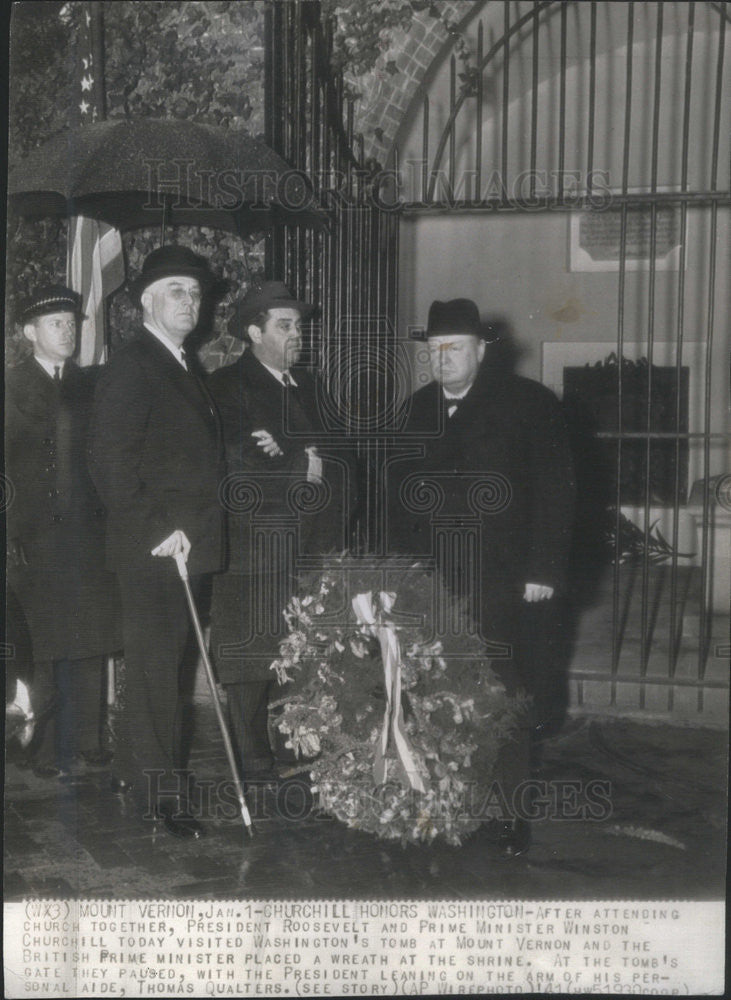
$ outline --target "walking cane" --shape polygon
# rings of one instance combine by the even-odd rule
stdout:
[[[236,789],[242,820],[249,835],[253,837],[253,827],[245,799],[242,785],[240,780],[230,737],[223,713],[210,660],[195,603],[190,586],[186,562],[183,553],[178,553],[174,557],[184,587],[191,618],[205,669],[208,683],[222,736],[228,760]]]

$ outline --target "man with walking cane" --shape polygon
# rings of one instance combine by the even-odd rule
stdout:
[[[134,798],[145,819],[161,819],[168,833],[181,838],[200,838],[205,830],[193,816],[176,770],[180,765],[180,670],[189,630],[185,593],[173,557],[185,557],[193,591],[201,575],[220,571],[223,564],[223,523],[217,488],[223,476],[223,450],[216,409],[183,344],[198,322],[202,296],[211,290],[215,279],[206,261],[185,247],[165,246],[150,253],[132,290],[142,307],[142,324],[135,337],[112,356],[100,380],[95,398],[90,455],[92,477],[107,508],[107,562],[119,579],[122,604],[125,665],[125,699],[118,722],[113,792]]]

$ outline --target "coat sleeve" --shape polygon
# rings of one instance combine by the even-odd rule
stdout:
[[[177,527],[169,523],[164,510],[143,481],[140,470],[143,459],[148,425],[156,390],[135,357],[128,352],[116,355],[102,373],[96,386],[89,447],[89,468],[95,485],[109,515],[109,522],[124,528],[131,543],[151,549]]]
[[[574,516],[575,492],[574,470],[567,431],[558,401],[554,395],[542,387],[537,387],[533,405],[526,408],[531,415],[531,425],[528,430],[531,443],[529,466],[531,493],[531,519],[530,544],[526,562],[526,582],[548,585],[560,591],[565,585]]]

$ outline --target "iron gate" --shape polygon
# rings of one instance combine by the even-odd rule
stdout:
[[[585,686],[599,681],[610,688],[609,706],[623,707],[629,685],[635,708],[672,710],[674,697],[692,698],[701,713],[706,695],[728,687],[726,624],[718,614],[725,544],[719,526],[731,509],[726,406],[717,402],[719,359],[727,360],[725,308],[727,249],[720,240],[728,232],[731,90],[725,50],[730,20],[727,3],[520,2],[475,4],[460,28],[473,46],[473,64],[459,67],[465,45],[437,65],[412,102],[388,165],[400,178],[399,212],[385,212],[374,205],[374,176],[364,169],[362,140],[353,135],[353,110],[343,99],[342,83],[328,71],[329,33],[319,22],[318,3],[270,3],[267,50],[268,142],[294,165],[308,170],[333,218],[329,233],[280,230],[269,241],[269,268],[322,306],[321,362],[332,383],[340,379],[366,475],[357,542],[360,551],[381,551],[382,465],[389,445],[382,426],[371,436],[359,434],[359,416],[382,413],[382,402],[400,388],[394,382],[393,346],[397,337],[399,221],[446,214],[450,217],[571,215],[571,253],[615,274],[613,337],[609,356],[593,361],[594,377],[569,372],[587,365],[566,363],[562,387],[579,407],[594,395],[605,402],[587,441],[594,458],[604,456],[605,492],[595,507],[610,545],[606,663],[599,670],[573,666],[580,704]],[[697,524],[693,559],[680,543],[690,518]],[[358,359],[343,377],[341,364],[345,358]],[[435,100],[441,72],[446,100]],[[637,296],[643,301],[641,322],[637,320]]]
[[[278,227],[268,239],[267,265],[269,276],[284,279],[294,292],[317,304],[320,310],[308,343],[310,364],[322,372],[331,404],[327,417],[333,437],[356,450],[360,464],[359,494],[352,535],[352,549],[362,552],[376,551],[382,544],[379,526],[386,428],[394,394],[394,362],[397,297],[398,225],[396,214],[379,207],[380,174],[364,164],[362,137],[355,137],[353,105],[343,97],[343,81],[330,70],[331,30],[320,22],[319,3],[277,2],[267,4],[265,81],[267,142],[293,166],[306,171],[314,183],[318,206],[329,212],[328,230]]]
[[[593,417],[590,445],[595,465],[603,453],[607,495],[593,513],[611,519],[606,532],[611,543],[611,651],[602,670],[584,669],[575,656],[572,672],[581,702],[584,682],[609,684],[611,706],[658,707],[658,695],[667,711],[682,688],[704,709],[704,695],[728,687],[728,544],[729,478],[727,412],[713,370],[728,361],[728,344],[716,345],[720,334],[729,334],[722,308],[728,270],[729,138],[731,88],[725,51],[730,22],[727,3],[681,3],[510,2],[482,5],[481,20],[462,27],[474,44],[474,65],[461,72],[456,52],[433,75],[429,90],[420,91],[420,123],[407,132],[397,153],[407,188],[405,219],[446,212],[452,215],[572,212],[570,255],[589,257],[588,267],[616,272],[615,338],[610,356],[589,366],[569,361],[562,374],[567,417]],[[689,339],[686,308],[691,275],[703,274],[704,290],[692,289],[705,314]],[[628,329],[628,284],[645,299],[643,323]],[[658,329],[658,275],[663,271],[663,296],[672,301],[672,329]],[[681,550],[679,529],[694,515],[697,526],[695,558]],[[597,488],[590,476],[584,490]]]

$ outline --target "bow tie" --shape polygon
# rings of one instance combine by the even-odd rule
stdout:
[[[450,397],[444,396],[444,400],[448,415],[450,418],[454,416],[459,407],[463,402],[465,397]]]

